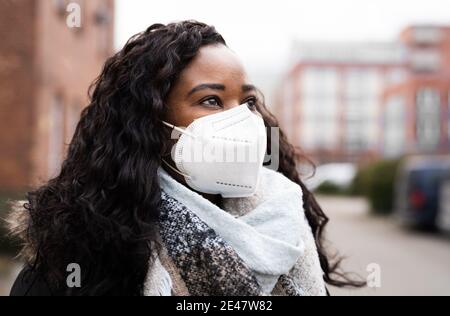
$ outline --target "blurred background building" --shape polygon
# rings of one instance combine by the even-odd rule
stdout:
[[[449,109],[450,105],[450,26],[414,25],[402,31],[397,41],[383,43],[379,42],[350,43],[342,42],[294,42],[292,49],[292,67],[282,81],[274,110],[291,140],[319,163],[334,162],[355,162],[368,161],[386,157],[395,158],[405,154],[428,153],[448,153],[450,149]]]
[[[81,110],[87,103],[87,88],[99,73],[106,58],[113,52],[114,34],[114,0],[80,0],[76,1],[58,0],[47,1],[35,0],[1,0],[0,5],[0,40],[0,142],[2,146],[0,153],[0,190],[5,191],[22,190],[37,181],[48,178],[56,173],[62,161],[66,145],[70,141]],[[67,28],[68,8],[69,2],[79,4],[81,9],[81,27]]]

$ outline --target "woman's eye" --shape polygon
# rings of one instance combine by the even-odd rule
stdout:
[[[255,111],[257,108],[257,102],[256,98],[252,97],[254,98],[251,98],[245,101],[245,103],[247,103],[249,109],[253,111]]]
[[[220,101],[215,97],[211,97],[206,99],[200,102],[202,103],[200,104],[204,105],[214,107],[220,106]]]

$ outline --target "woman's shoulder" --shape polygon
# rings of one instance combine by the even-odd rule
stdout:
[[[10,296],[52,296],[57,295],[50,287],[44,276],[38,271],[27,265],[20,271],[11,289]]]

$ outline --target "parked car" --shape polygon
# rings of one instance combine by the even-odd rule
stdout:
[[[440,191],[439,203],[439,207],[438,212],[436,224],[439,229],[447,233],[450,233],[450,179],[448,179],[442,183]]]
[[[407,158],[399,170],[397,177],[395,203],[396,215],[403,223],[417,227],[433,229],[439,226],[440,218],[439,213],[444,207],[440,204],[444,203],[441,194],[445,193],[442,189],[444,184],[450,180],[450,157],[414,157]],[[449,192],[445,191],[446,195]]]

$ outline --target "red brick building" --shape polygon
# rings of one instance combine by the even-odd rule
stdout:
[[[450,128],[449,124],[450,114],[450,27],[420,26],[422,27],[410,27],[403,31],[400,36],[401,41],[408,51],[408,76],[402,81],[385,88],[383,95],[383,136],[380,140],[382,152],[385,156],[396,156],[405,153],[429,153],[445,154],[450,152]]]
[[[65,149],[71,138],[81,110],[88,102],[87,91],[90,84],[99,73],[106,58],[113,52],[114,0],[80,0],[76,1],[56,0],[49,1],[33,0],[0,0],[0,176],[0,190],[20,190],[39,181],[47,179],[56,173],[63,158]],[[80,28],[69,23],[67,19],[80,12]]]
[[[341,161],[357,161],[375,159],[383,156],[394,157],[410,153],[448,153],[449,147],[448,113],[450,84],[449,80],[450,36],[449,27],[427,26],[413,26],[403,31],[397,41],[382,43],[295,43],[293,50],[293,66],[283,81],[275,110],[290,139],[318,162]]]

